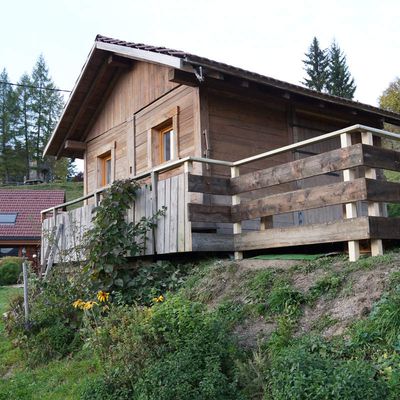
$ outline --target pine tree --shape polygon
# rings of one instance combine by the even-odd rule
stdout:
[[[346,57],[341,50],[337,43],[334,41],[331,46],[329,50],[329,61],[328,68],[329,78],[327,84],[327,90],[329,94],[346,98],[351,99],[353,98],[356,87],[354,80],[351,75],[347,66]]]
[[[63,97],[59,92],[55,91],[56,87],[49,75],[49,71],[43,56],[40,55],[32,71],[32,85],[35,87],[32,90],[32,130],[31,135],[33,142],[33,148],[31,154],[32,159],[36,162],[38,168],[47,170],[52,177],[53,173],[55,159],[49,156],[43,161],[43,151],[50,137],[63,106]]]
[[[15,149],[17,146],[16,130],[15,129],[17,113],[17,99],[16,94],[9,82],[7,71],[4,68],[0,75],[0,179],[5,182],[9,182],[13,174],[17,168],[15,164]]]
[[[309,49],[308,53],[305,53],[306,58],[307,59],[303,60],[304,65],[304,69],[308,75],[304,79],[303,84],[309,88],[321,92],[325,90],[329,75],[328,72],[328,64],[327,49],[321,49],[319,45],[318,39],[314,37]]]
[[[21,144],[21,148],[24,170],[24,176],[29,180],[31,155],[33,151],[32,128],[33,124],[32,107],[32,82],[30,77],[25,72],[18,82],[18,87],[17,91],[18,101],[17,105],[18,109],[17,131],[19,140]]]

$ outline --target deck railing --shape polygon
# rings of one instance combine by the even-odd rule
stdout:
[[[355,125],[233,162],[196,157],[188,157],[164,164],[137,175],[132,179],[141,180],[147,179],[151,183],[143,186],[143,193],[138,198],[136,210],[131,213],[133,219],[153,213],[164,205],[168,208],[166,218],[161,218],[155,234],[149,240],[151,246],[146,250],[147,254],[202,250],[234,250],[236,258],[240,258],[243,251],[258,249],[342,241],[348,241],[350,260],[356,260],[359,256],[359,240],[371,239],[371,250],[373,255],[382,254],[382,239],[400,237],[397,226],[398,220],[384,218],[384,208],[377,203],[400,202],[400,184],[377,180],[377,169],[400,171],[400,152],[373,146],[373,136],[400,141],[400,136],[394,133],[361,125]],[[277,215],[341,204],[345,207],[344,218],[334,222],[281,228],[272,227],[272,218]],[[241,175],[242,166],[335,138],[340,138],[340,148],[331,151]],[[342,174],[342,182],[310,188],[285,191],[277,194],[257,195],[257,191],[309,178],[337,172]],[[51,218],[44,221],[47,231],[51,231],[66,214],[60,211],[73,204],[93,198],[94,206],[98,204],[105,187],[85,196],[42,211],[43,219],[51,213]],[[232,223],[233,235],[207,234],[192,234],[191,223]],[[192,170],[193,163],[199,163],[222,166],[230,170],[230,177],[193,175]],[[191,203],[189,192],[194,192],[218,196],[230,196],[231,205],[208,205]],[[242,232],[242,221],[260,219],[260,231]],[[183,166],[183,174],[159,181],[159,175]],[[361,216],[357,205],[361,201],[368,202],[368,214]],[[47,260],[49,251],[42,246],[42,257]],[[355,144],[357,134],[361,143]],[[365,176],[357,177],[360,171]],[[252,196],[247,196],[247,192],[252,192]]]

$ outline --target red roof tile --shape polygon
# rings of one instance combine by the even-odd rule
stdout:
[[[0,224],[0,240],[20,239],[24,238],[35,239],[40,239],[41,235],[41,210],[49,208],[62,203],[65,201],[65,192],[62,190],[21,190],[16,189],[12,190],[4,189],[0,189],[0,213],[17,213],[16,224]]]

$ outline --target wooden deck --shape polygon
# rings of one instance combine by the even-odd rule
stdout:
[[[145,254],[149,255],[199,251],[234,251],[238,259],[244,251],[323,243],[348,242],[350,259],[355,261],[359,256],[359,240],[370,240],[372,255],[383,254],[382,239],[400,239],[400,219],[387,217],[385,203],[400,202],[400,184],[377,179],[382,176],[381,170],[400,171],[400,152],[374,146],[374,136],[399,140],[399,136],[392,133],[363,126],[354,126],[290,145],[243,160],[232,162],[189,157],[154,169],[140,175],[136,179],[151,178],[151,184],[143,185],[127,217],[129,221],[138,222],[142,216],[148,217],[163,206],[167,209],[165,216],[160,218],[156,229],[148,234]],[[62,254],[71,253],[71,249],[78,248],[84,233],[91,226],[92,206],[87,205],[79,209],[67,212],[61,211],[64,204],[53,209],[43,211],[46,216],[51,211],[53,215],[43,221],[42,261],[58,262]],[[326,140],[340,137],[341,148],[249,173],[240,176],[240,167],[256,161]],[[328,210],[331,206],[340,210],[341,217],[321,223],[309,224],[295,223],[290,226],[280,226],[277,217],[312,210]],[[191,173],[192,162],[216,164],[231,170],[231,178],[218,176],[199,176]],[[293,184],[306,179],[334,173],[337,178],[334,183],[304,188],[294,188]],[[162,173],[184,165],[184,172],[171,177],[163,178]],[[245,230],[248,220],[256,224],[257,230]],[[98,203],[101,190],[84,198],[93,197]],[[228,204],[218,200],[221,196],[233,200]]]

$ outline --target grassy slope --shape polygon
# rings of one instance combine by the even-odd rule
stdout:
[[[0,322],[0,400],[19,400],[38,399],[42,400],[65,399],[75,399],[79,398],[79,393],[86,380],[94,377],[98,372],[98,366],[96,361],[84,354],[80,354],[70,359],[65,359],[58,361],[54,361],[44,366],[33,369],[25,368],[21,353],[13,347],[9,340],[4,336],[4,324],[2,320]],[[0,315],[2,315],[6,310],[8,300],[14,295],[21,293],[21,289],[17,289],[8,287],[0,287]]]
[[[301,292],[300,301],[300,314],[296,314],[293,320],[294,336],[309,334],[330,338],[334,336],[345,337],[348,327],[358,320],[363,320],[370,312],[374,304],[391,285],[400,283],[400,253],[392,253],[382,257],[361,259],[358,263],[350,263],[342,256],[301,263],[296,261],[286,262],[279,261],[245,260],[240,263],[219,260],[210,262],[196,271],[186,282],[181,290],[181,294],[186,298],[204,303],[211,308],[223,307],[237,325],[234,330],[240,345],[248,349],[256,350],[261,340],[267,340],[277,328],[277,322],[287,301],[299,298],[297,293]],[[78,399],[80,391],[87,380],[92,379],[99,374],[99,368],[95,361],[86,355],[79,354],[73,358],[52,362],[47,365],[32,370],[24,369],[20,353],[12,348],[8,340],[1,336],[0,345],[0,399]],[[6,300],[16,289],[0,288],[0,313],[4,312]],[[383,347],[377,347],[376,352],[384,354],[388,349]],[[289,344],[295,341],[291,338]]]

